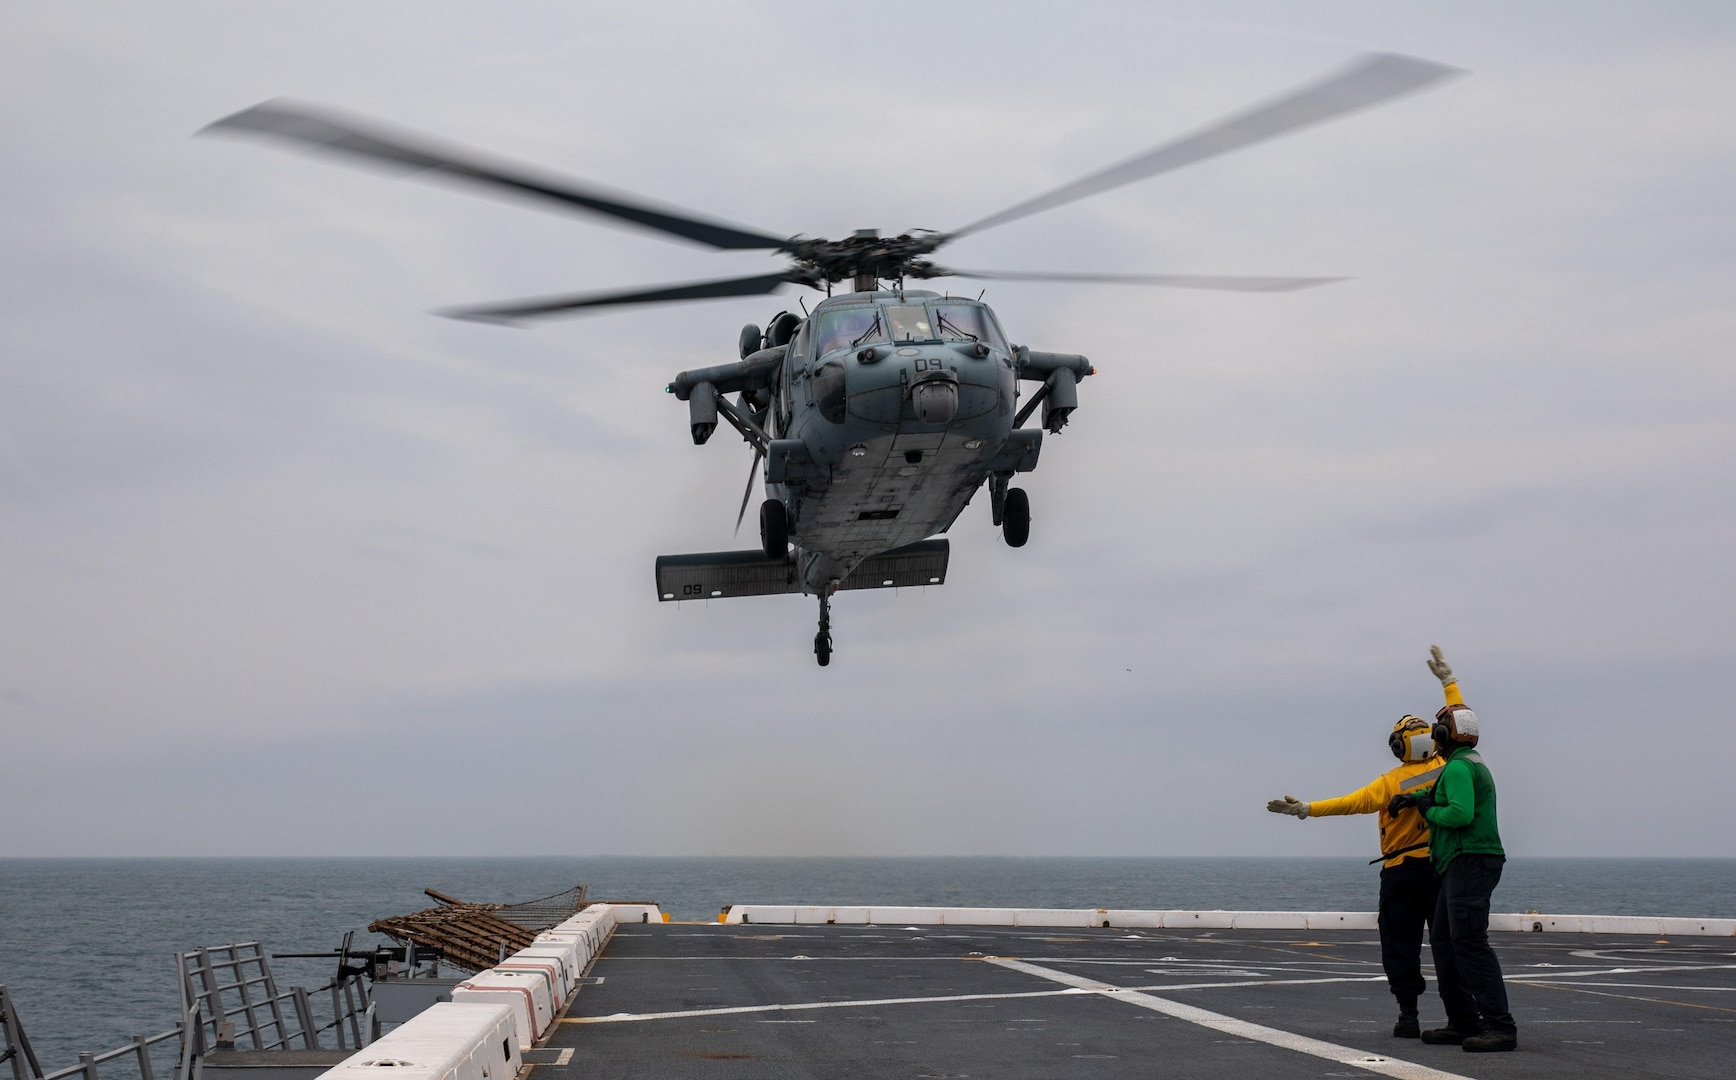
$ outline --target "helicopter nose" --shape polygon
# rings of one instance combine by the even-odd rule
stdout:
[[[958,388],[954,381],[931,380],[916,384],[911,390],[912,404],[919,420],[926,424],[944,425],[952,421],[958,410]]]

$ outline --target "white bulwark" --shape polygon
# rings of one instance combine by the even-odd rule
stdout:
[[[1376,912],[1333,912],[1119,909],[965,908],[889,906],[749,905],[731,905],[719,919],[725,923],[990,926],[1011,927],[1088,927],[1313,930],[1342,929],[1377,930]],[[1504,932],[1567,932],[1736,937],[1736,919],[1707,919],[1596,915],[1558,915],[1531,913],[1491,913],[1489,930]]]

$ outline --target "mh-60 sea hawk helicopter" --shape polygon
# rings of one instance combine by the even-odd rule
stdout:
[[[426,172],[517,195],[541,199],[723,250],[765,250],[790,256],[790,266],[763,275],[451,309],[452,317],[506,323],[614,306],[768,294],[793,283],[828,293],[806,318],[787,312],[740,331],[738,361],[678,374],[666,389],[688,405],[692,439],[703,445],[723,419],[755,448],[738,529],[763,460],[766,496],[759,513],[761,549],[660,557],[656,566],[658,597],[666,601],[799,592],[817,596],[821,613],[813,651],[823,667],[832,654],[830,603],[837,590],[944,583],[950,549],[942,535],[986,483],[994,522],[1012,547],[1026,544],[1031,520],[1029,498],[1011,479],[1037,467],[1044,432],[1059,433],[1077,406],[1079,381],[1096,371],[1086,357],[1013,346],[987,304],[906,286],[908,281],[942,278],[1139,284],[1257,292],[1289,291],[1342,279],[1018,272],[950,269],[927,258],[943,245],[974,233],[1240,148],[1407,93],[1456,73],[1456,69],[1409,57],[1376,53],[1319,82],[947,233],[916,229],[889,238],[867,229],[841,240],[777,236],[655,206],[442,148],[319,108],[270,101],[217,121],[207,131],[261,133],[413,172]],[[1019,381],[1041,384],[1020,406]],[[1040,405],[1041,428],[1023,426]],[[834,296],[832,286],[846,280],[853,291]]]

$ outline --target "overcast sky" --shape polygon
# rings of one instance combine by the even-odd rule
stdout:
[[[1727,4],[1228,3],[821,5],[297,3],[6,4],[0,24],[0,854],[1375,854],[1372,819],[1299,822],[1265,813],[1267,798],[1337,796],[1393,765],[1384,738],[1397,715],[1439,707],[1426,647],[1442,645],[1482,719],[1511,855],[1734,855],[1726,757],[1736,653],[1736,11]],[[1028,547],[1006,548],[982,498],[956,525],[945,587],[841,597],[830,669],[814,666],[811,598],[659,605],[651,576],[656,554],[752,546],[730,532],[751,455],[726,433],[697,448],[665,383],[680,369],[732,360],[740,324],[765,321],[793,296],[646,309],[510,330],[433,318],[441,305],[773,270],[766,255],[708,250],[244,140],[192,138],[209,121],[276,95],[316,101],[780,234],[954,227],[1334,70],[1366,50],[1408,52],[1471,72],[1424,94],[959,242],[948,263],[1012,269],[1347,275],[1354,281],[1285,296],[997,283],[986,294],[1016,342],[1093,358],[1074,423],[1025,479],[1035,518]]]

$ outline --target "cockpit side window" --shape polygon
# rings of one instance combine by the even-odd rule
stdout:
[[[817,358],[853,344],[885,339],[884,325],[880,318],[879,306],[861,306],[831,309],[820,313],[817,317],[816,347],[812,355]]]
[[[934,341],[939,339],[936,333],[927,308],[921,305],[886,306],[885,313],[893,342],[920,341]]]

